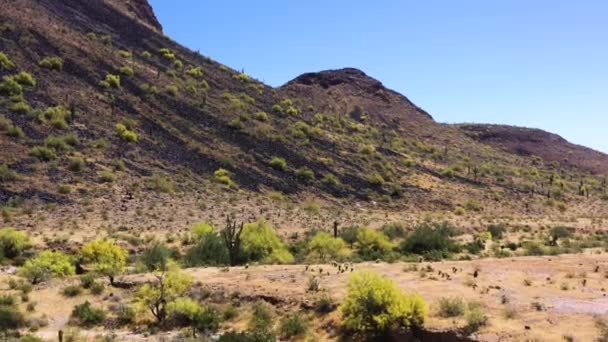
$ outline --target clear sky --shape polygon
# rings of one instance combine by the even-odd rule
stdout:
[[[345,67],[356,67],[407,97],[442,122],[468,122],[501,123],[541,128],[561,135],[570,141],[608,152],[608,1],[573,0],[336,0],[150,0],[166,34],[177,41],[235,69],[240,69],[272,86],[278,86],[302,73]]]

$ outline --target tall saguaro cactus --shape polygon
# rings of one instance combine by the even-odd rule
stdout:
[[[222,235],[229,253],[230,262],[231,266],[237,265],[239,257],[241,238],[242,230],[243,232],[244,223],[242,222],[238,226],[236,222],[231,219],[230,215],[227,215],[227,220],[225,229],[222,231]]]

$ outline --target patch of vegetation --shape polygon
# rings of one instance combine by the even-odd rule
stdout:
[[[424,322],[427,311],[426,304],[422,298],[414,294],[406,294],[400,291],[392,280],[383,277],[373,272],[359,272],[353,274],[349,280],[347,290],[347,294],[341,307],[343,318],[342,325],[347,330],[366,337],[379,337],[386,336],[390,333],[402,329],[408,330],[417,326],[421,326]]]
[[[305,166],[300,168],[295,171],[295,174],[298,179],[299,180],[303,182],[309,182],[314,180],[315,176],[314,171],[306,166]]]
[[[124,124],[122,123],[117,123],[115,127],[116,132],[119,137],[123,140],[129,142],[135,142],[139,139],[137,133],[130,129]]]
[[[399,248],[403,254],[416,254],[421,255],[430,260],[436,260],[448,257],[453,253],[458,251],[458,246],[451,238],[455,233],[455,229],[447,223],[435,224],[429,224],[425,223],[416,227],[415,231],[406,238],[401,244]]]
[[[439,308],[438,312],[440,317],[446,318],[457,317],[464,315],[466,309],[466,305],[463,299],[456,297],[451,298],[441,298],[439,302]]]
[[[37,284],[48,280],[54,277],[58,277],[60,278],[73,275],[75,274],[75,267],[71,257],[61,252],[57,252],[45,250],[41,252],[35,257],[26,261],[23,266],[18,270],[19,274],[28,280],[32,284]]]
[[[175,190],[174,184],[170,178],[159,174],[155,174],[146,179],[146,184],[147,188],[153,191],[163,193],[170,193]]]
[[[394,246],[382,232],[369,228],[366,227],[358,229],[356,239],[357,254],[364,260],[374,260],[391,258]]]
[[[36,85],[36,81],[32,75],[24,71],[22,71],[17,74],[11,77],[22,86],[35,87]]]
[[[348,256],[350,252],[345,243],[340,237],[336,238],[325,232],[319,232],[312,238],[311,238],[307,245],[307,260],[325,262],[331,260],[341,260]]]
[[[108,73],[106,75],[104,80],[100,81],[100,86],[105,89],[116,88],[116,89],[121,87],[120,77],[121,76]]]
[[[51,57],[52,56],[47,56],[40,60],[38,63],[39,66],[50,70],[62,71],[64,62],[62,58],[57,56]]]
[[[50,107],[46,109],[42,117],[42,120],[49,121],[52,126],[59,129],[64,129],[68,127],[67,120],[71,119],[72,113],[62,106],[56,106],[54,107]]]
[[[230,174],[228,170],[221,168],[214,172],[214,180],[220,183],[228,186],[232,188],[237,188],[236,183],[234,183],[230,177]]]
[[[15,66],[11,59],[3,52],[0,52],[0,70],[10,70],[14,68]]]
[[[5,164],[0,164],[0,183],[5,183],[15,181],[19,179],[18,174],[16,171],[12,170]]]
[[[5,258],[13,259],[19,256],[27,249],[31,246],[29,238],[25,233],[18,231],[13,228],[2,228],[0,231],[0,259]]]
[[[112,240],[107,239],[105,240],[94,240],[84,245],[81,250],[81,255],[83,262],[90,265],[94,270],[98,274],[106,276],[109,278],[111,284],[114,285],[114,281],[115,277],[123,272],[126,266],[127,252]]]
[[[269,163],[270,166],[276,170],[285,171],[287,170],[287,163],[285,159],[280,157],[275,157],[277,156],[273,157]]]
[[[257,261],[265,263],[291,263],[294,259],[287,248],[277,235],[275,231],[264,221],[257,221],[257,222],[245,224],[241,236],[241,243],[243,256],[245,260],[252,261]]]
[[[116,175],[110,171],[106,170],[104,170],[99,172],[98,173],[98,182],[103,183],[113,183],[116,179]]]
[[[71,317],[80,325],[85,326],[89,326],[98,325],[102,323],[106,318],[106,313],[103,309],[92,306],[90,302],[86,301],[84,303],[75,306],[72,311]]]
[[[127,77],[133,77],[134,75],[134,71],[132,67],[128,66],[124,66],[120,68],[119,67],[119,72],[123,75]]]
[[[302,318],[300,314],[296,313],[292,313],[285,316],[280,320],[278,332],[280,337],[287,339],[292,339],[296,337],[303,336],[307,333],[308,329],[308,324],[304,318]]]

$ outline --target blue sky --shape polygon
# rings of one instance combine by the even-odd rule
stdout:
[[[500,123],[542,128],[559,134],[573,142],[608,152],[608,1],[516,0],[427,0],[423,1],[403,0],[264,0],[254,1],[150,0],[166,34],[178,42],[236,69],[240,69],[272,86],[278,86],[302,73],[344,67],[357,67],[402,94],[432,114],[436,121]]]

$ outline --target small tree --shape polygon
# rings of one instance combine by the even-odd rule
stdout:
[[[325,232],[318,232],[308,243],[307,250],[308,248],[308,258],[312,260],[318,260],[322,262],[333,259],[338,259],[346,257],[349,253],[346,243],[340,238],[335,238]]]
[[[140,257],[140,261],[146,270],[150,272],[166,270],[170,259],[171,251],[163,244],[159,243],[155,243],[153,246],[147,249],[142,253]]]
[[[167,317],[167,306],[174,302],[179,298],[184,296],[190,288],[191,282],[191,277],[179,270],[178,266],[173,264],[166,270],[154,273],[155,280],[153,282],[143,285],[138,291],[136,295],[136,301],[142,306],[148,309],[156,319],[159,325],[163,325]]]
[[[51,251],[43,251],[32,259],[26,261],[24,265],[19,270],[19,274],[24,277],[33,284],[37,284],[53,277],[61,277],[70,276],[75,274],[75,267],[70,257],[64,253]]]
[[[427,310],[425,302],[420,296],[413,294],[406,294],[399,290],[392,280],[371,272],[356,272],[351,277],[348,284],[348,293],[342,305],[343,325],[349,331],[366,336],[381,336],[401,328],[408,329],[423,324]]]
[[[126,265],[127,252],[112,240],[94,240],[84,245],[81,251],[82,257],[85,263],[91,264],[96,272],[109,277],[110,282],[113,286],[115,277],[123,272]]]

